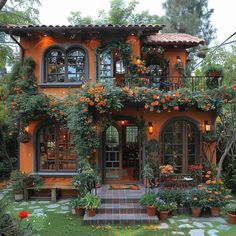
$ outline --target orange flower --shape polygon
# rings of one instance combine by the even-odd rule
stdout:
[[[210,175],[211,173],[211,171],[207,171],[207,174]]]
[[[213,201],[212,198],[209,198],[208,201],[211,202]]]
[[[148,89],[146,88],[143,90],[144,94],[148,93]]]
[[[85,107],[83,110],[83,113],[86,113],[87,111],[87,109]]]
[[[129,96],[133,97],[131,96],[133,96],[133,91],[131,89],[129,92]]]
[[[215,195],[219,195],[219,192],[215,191],[214,193]]]
[[[175,95],[175,97],[179,97],[180,96],[179,92],[176,92]]]
[[[99,97],[96,97],[95,100],[97,102],[101,101],[100,100]]]
[[[225,184],[223,182],[223,181],[220,180],[219,183],[221,185]]]
[[[212,180],[212,184],[216,184],[216,180]]]
[[[64,116],[64,112],[60,112],[60,115],[63,116]]]
[[[140,90],[138,89],[140,88],[136,86],[134,89],[136,91]]]
[[[157,100],[155,99],[157,99],[157,95],[153,95],[153,99]]]
[[[85,97],[80,97],[80,101],[83,102],[85,99]]]
[[[86,103],[90,103],[91,99],[90,101],[90,98],[87,98],[85,99]]]
[[[200,188],[203,186],[200,184],[197,186]]]
[[[171,96],[170,98],[170,95],[166,95],[165,99],[168,100],[170,100]]]
[[[93,93],[94,89],[93,88],[89,88],[88,91],[89,94]]]
[[[165,99],[163,97],[160,101],[161,103],[165,103]]]
[[[145,104],[144,108],[147,109],[149,108],[149,105],[147,104]]]
[[[124,87],[123,90],[123,92],[128,93],[129,92],[129,88],[128,87]]]
[[[211,184],[211,180],[207,180],[205,183],[208,185]]]
[[[210,175],[206,174],[205,176],[206,178],[210,178]]]
[[[92,106],[94,106],[94,102],[92,101],[90,101],[89,105]]]
[[[96,86],[98,87],[102,87],[102,83],[97,83]]]

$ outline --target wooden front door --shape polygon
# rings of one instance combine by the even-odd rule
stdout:
[[[139,130],[137,126],[129,123],[123,124],[118,120],[114,126],[109,126],[106,131],[105,135],[104,172],[105,181],[113,181],[118,182],[116,181],[127,182],[138,181],[140,176],[139,177],[140,171],[140,139]]]

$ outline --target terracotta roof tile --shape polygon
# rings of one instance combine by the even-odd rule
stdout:
[[[178,33],[168,33],[164,34],[160,33],[158,33],[154,35],[150,35],[145,38],[144,41],[145,44],[151,44],[168,45],[172,44],[179,45],[184,45],[189,46],[187,45],[195,46],[200,44],[204,44],[204,40],[194,36],[188,34]]]

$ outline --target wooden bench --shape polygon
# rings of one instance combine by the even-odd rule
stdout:
[[[57,200],[57,190],[76,190],[76,188],[74,186],[70,185],[44,185],[39,187],[38,188],[37,186],[37,190],[50,190],[50,199],[52,202],[56,202]],[[24,193],[24,198],[26,201],[29,200],[29,191],[32,190],[36,190],[36,189],[35,187],[27,187],[29,188],[25,188]]]

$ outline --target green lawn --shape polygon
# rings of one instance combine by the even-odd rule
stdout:
[[[150,226],[138,225],[131,226],[127,225],[110,225],[105,226],[97,225],[87,226],[83,225],[83,220],[75,215],[69,212],[65,214],[59,213],[66,204],[62,204],[56,208],[53,212],[48,211],[47,204],[40,202],[27,202],[19,203],[13,201],[10,194],[7,198],[9,203],[6,211],[10,213],[13,216],[17,216],[17,212],[22,209],[29,211],[30,215],[25,221],[24,223],[32,222],[34,231],[34,235],[49,236],[66,236],[64,235],[72,236],[70,235],[92,236],[96,235],[103,236],[146,236],[163,235],[167,236],[170,235],[174,235],[172,231],[181,232],[188,236],[191,229],[185,228],[177,228],[181,224],[185,224],[183,220],[189,219],[188,225],[193,223],[189,215],[179,215],[169,218],[175,221],[172,223],[168,221],[164,222],[160,222],[159,224]],[[217,229],[218,231],[216,235],[232,236],[236,235],[236,226],[230,226],[230,229],[226,230],[221,230],[217,227],[221,224],[218,222],[212,222],[212,227],[205,225],[203,229],[205,233],[205,235],[209,235],[208,231],[213,229]],[[170,229],[159,229],[161,223],[167,223]],[[35,214],[35,209],[42,210],[42,213]],[[197,230],[197,227],[193,228]]]

